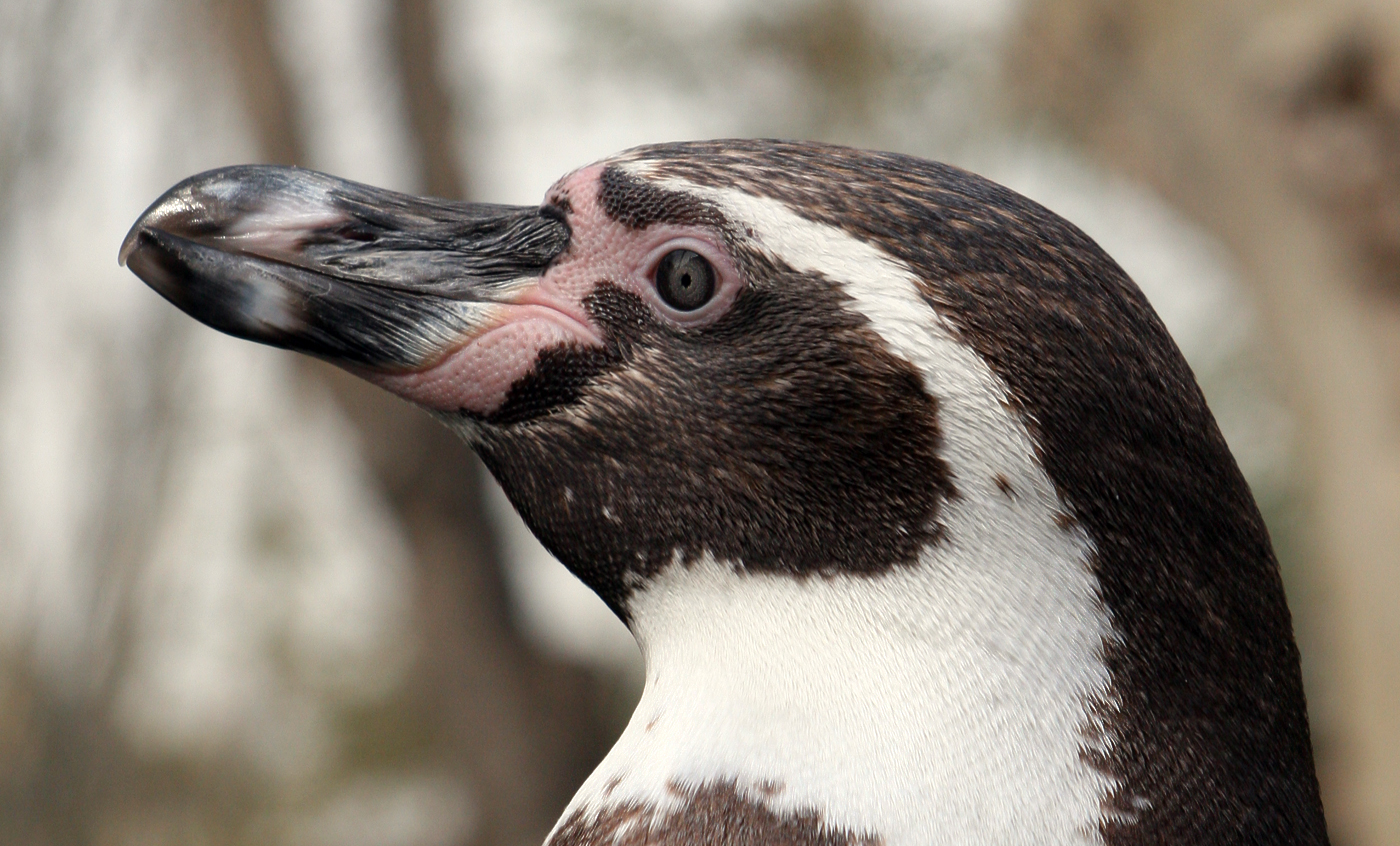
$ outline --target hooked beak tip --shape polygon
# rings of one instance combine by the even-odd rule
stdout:
[[[139,221],[133,225],[124,238],[119,250],[118,259],[118,263],[119,267],[125,267],[131,254],[137,249],[138,244],[143,228],[143,221]]]
[[[127,266],[131,257],[149,237],[152,232],[163,232],[188,238],[210,233],[218,229],[216,218],[217,212],[213,197],[196,197],[195,192],[201,176],[188,179],[174,186],[143,211],[124,237],[118,255],[118,266]]]

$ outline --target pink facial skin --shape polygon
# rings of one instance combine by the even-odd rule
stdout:
[[[505,302],[493,306],[488,326],[423,370],[409,373],[362,373],[369,381],[429,409],[450,412],[463,410],[486,417],[500,408],[513,385],[531,372],[541,351],[563,345],[602,347],[603,335],[582,303],[602,281],[641,296],[661,320],[677,328],[698,328],[716,320],[731,307],[743,283],[719,233],[705,227],[658,224],[642,230],[630,230],[607,215],[598,202],[599,180],[605,165],[596,164],[566,176],[549,191],[549,203],[566,209],[571,231],[570,244],[537,281]],[[673,249],[691,249],[708,259],[717,274],[714,298],[694,312],[679,312],[664,303],[656,292],[653,277],[660,259]]]

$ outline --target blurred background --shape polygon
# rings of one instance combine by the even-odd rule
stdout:
[[[532,204],[565,171],[639,142],[726,136],[791,136],[896,150],[955,162],[1010,185],[1078,223],[1125,266],[1152,299],[1192,364],[1269,520],[1295,615],[1325,803],[1336,846],[1400,845],[1400,5],[1390,0],[687,0],[658,4],[611,0],[5,0],[0,5],[0,842],[7,844],[262,844],[372,846],[534,846],[624,724],[639,690],[638,656],[625,629],[530,538],[469,452],[425,415],[322,364],[220,336],[172,309],[114,261],[125,228],[169,184],[202,169],[241,161],[294,163],[401,190],[486,201]]]

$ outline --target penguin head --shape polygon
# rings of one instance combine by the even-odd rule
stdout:
[[[629,590],[665,566],[708,553],[744,570],[793,574],[878,573],[910,564],[940,535],[939,504],[957,494],[942,449],[938,404],[917,367],[889,343],[848,291],[851,256],[822,251],[833,225],[803,212],[824,205],[834,177],[825,158],[851,155],[837,147],[739,143],[644,147],[572,173],[553,186],[539,208],[492,207],[410,198],[303,170],[262,167],[229,168],[195,176],[170,190],[132,227],[122,257],[136,273],[190,314],[225,331],[328,358],[440,416],[473,443],[537,537],[625,618]],[[909,267],[871,247],[873,259],[907,275]],[[678,160],[704,167],[703,174],[670,171]],[[786,195],[763,190],[781,173]]]

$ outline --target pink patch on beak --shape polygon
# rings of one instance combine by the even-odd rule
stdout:
[[[497,411],[504,402],[512,386],[530,373],[542,351],[562,346],[602,346],[602,339],[590,325],[558,308],[543,304],[537,293],[533,291],[519,303],[500,306],[502,320],[455,350],[425,370],[408,373],[361,373],[367,380],[412,402],[433,410],[448,412],[464,411],[485,416]]]
[[[574,237],[566,251],[542,277],[511,300],[495,306],[496,318],[486,329],[423,370],[409,373],[360,372],[364,378],[410,401],[433,410],[452,413],[463,411],[486,417],[500,409],[513,386],[532,372],[542,351],[560,347],[602,347],[603,339],[581,302],[600,280],[588,262],[579,263],[579,238]],[[600,166],[592,166],[562,179],[558,186],[569,190],[591,212],[589,219],[602,213],[594,208]],[[573,216],[575,236],[581,234]]]

